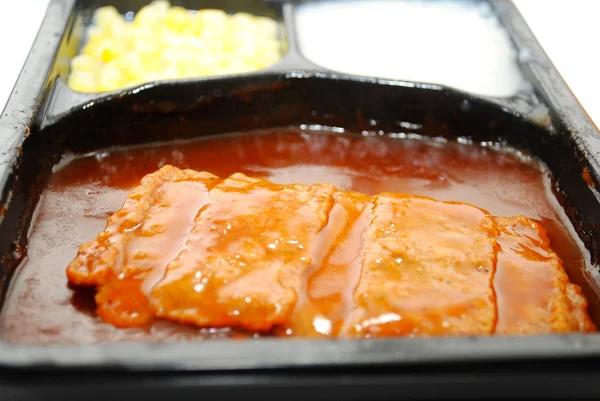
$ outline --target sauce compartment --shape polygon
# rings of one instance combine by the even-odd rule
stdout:
[[[439,397],[430,384],[444,381],[444,395],[464,396],[464,385],[475,384],[470,395],[481,398],[496,394],[565,396],[575,387],[581,396],[600,394],[593,381],[600,355],[600,335],[586,334],[508,337],[400,338],[361,341],[264,338],[236,341],[238,332],[202,331],[165,324],[149,330],[119,330],[99,322],[91,312],[90,294],[74,293],[66,285],[64,270],[79,244],[98,233],[132,181],[99,183],[108,171],[126,171],[132,180],[168,161],[225,175],[237,168],[278,181],[324,179],[344,188],[357,188],[373,194],[384,187],[470,203],[498,214],[524,213],[543,222],[574,283],[581,286],[588,300],[590,317],[600,325],[600,299],[596,280],[600,258],[599,134],[509,1],[489,1],[519,54],[519,68],[534,90],[503,98],[477,96],[439,85],[352,76],[321,69],[298,52],[293,3],[237,0],[172,3],[189,8],[215,8],[276,16],[284,25],[287,54],[274,67],[248,74],[163,81],[107,93],[76,93],[67,87],[69,64],[81,45],[81,34],[94,8],[113,3],[106,1],[53,0],[35,43],[0,121],[0,183],[3,187],[0,232],[1,267],[0,358],[8,374],[0,381],[0,388],[26,399],[54,393],[68,385],[84,394],[103,397],[116,395],[107,385],[119,382],[124,393],[153,396],[175,394],[197,397],[199,389],[210,395],[247,398],[247,383],[266,399],[280,399],[282,387],[306,389],[310,396],[328,394],[333,398],[384,398],[381,388],[416,397]],[[121,12],[139,9],[147,1],[125,0],[114,3]],[[83,368],[102,370],[102,380],[78,381]],[[276,154],[280,143],[297,151],[278,157],[259,157],[266,147]],[[353,150],[364,156],[337,161],[335,147]],[[185,376],[203,372],[187,386],[171,379]],[[136,382],[152,370],[157,380]],[[92,194],[107,200],[104,206],[89,200]],[[36,386],[21,373],[35,371]],[[209,378],[227,379],[220,385],[211,384]],[[259,141],[247,133],[262,132]]]
[[[11,342],[44,343],[90,343],[133,340],[153,342],[184,338],[191,339],[247,335],[227,330],[200,330],[159,321],[150,328],[122,330],[100,322],[95,314],[90,294],[66,288],[64,271],[80,243],[90,240],[102,229],[108,215],[118,209],[126,191],[144,175],[166,164],[208,171],[224,177],[237,171],[267,178],[277,183],[296,181],[303,183],[329,182],[341,189],[361,191],[371,195],[390,191],[429,196],[442,200],[462,201],[488,210],[495,216],[525,215],[541,221],[549,233],[551,245],[563,260],[571,280],[583,288],[592,318],[597,322],[599,301],[596,284],[591,276],[592,260],[575,235],[579,222],[573,227],[554,196],[557,168],[566,162],[562,147],[548,140],[550,133],[482,100],[448,91],[371,83],[351,79],[291,78],[272,73],[249,83],[243,78],[159,86],[76,112],[31,137],[31,147],[53,157],[33,161],[50,176],[50,168],[65,154],[90,154],[61,166],[51,178],[30,235],[31,254],[13,280],[0,322],[0,333]],[[254,127],[272,131],[266,136],[217,135],[246,131]],[[76,330],[60,329],[66,318]],[[300,131],[286,131],[285,127],[301,126]],[[135,146],[130,150],[119,151],[119,146]],[[320,136],[312,130],[329,131]],[[55,290],[39,291],[47,285]],[[396,104],[408,105],[397,110]],[[583,187],[590,188],[581,177]],[[198,101],[198,92],[205,95]]]
[[[91,240],[104,229],[107,217],[120,208],[126,194],[144,176],[167,164],[212,173],[223,178],[238,172],[282,184],[331,183],[339,189],[376,195],[382,192],[396,192],[432,197],[439,200],[465,202],[485,209],[495,216],[513,216],[522,214],[540,221],[548,232],[551,246],[562,260],[572,282],[581,284],[590,302],[590,314],[598,322],[597,292],[584,273],[589,269],[589,260],[571,236],[573,231],[551,193],[551,177],[544,164],[511,148],[465,144],[439,137],[432,139],[399,139],[372,132],[358,133],[311,131],[306,128],[273,129],[137,147],[109,149],[86,155],[67,155],[57,167],[40,202],[30,236],[28,258],[15,274],[0,319],[0,334],[4,340],[17,343],[45,344],[60,343],[66,344],[123,341],[144,341],[152,342],[225,338],[243,338],[254,334],[228,329],[201,329],[160,320],[141,328],[117,328],[98,319],[93,298],[94,292],[65,286],[65,268],[73,258],[80,243]],[[307,294],[317,295],[316,305],[324,311],[337,303],[331,299],[353,290],[345,274],[324,267],[308,281]],[[292,330],[275,329],[261,336],[307,336]],[[332,324],[325,318],[319,317],[321,324]],[[504,296],[497,287],[496,298]]]

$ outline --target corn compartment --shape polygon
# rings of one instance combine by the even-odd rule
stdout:
[[[87,40],[78,55],[71,60],[71,71],[67,83],[72,90],[82,92],[103,92],[117,90],[159,80],[176,79],[246,73],[262,69],[274,64],[281,58],[283,50],[279,24],[276,20],[243,12],[230,14],[218,9],[189,10],[179,6],[172,6],[167,0],[157,0],[143,7],[136,13],[128,13],[124,16],[113,6],[100,7],[94,13],[93,23],[87,30]]]

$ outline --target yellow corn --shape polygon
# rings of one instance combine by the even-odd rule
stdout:
[[[207,10],[199,10],[194,19],[194,33],[198,36],[213,37],[222,35],[226,32],[229,18],[225,12],[221,10],[205,9]]]
[[[95,75],[92,73],[84,71],[71,71],[71,73],[68,80],[68,84],[70,88],[76,91],[83,92],[94,92],[98,91]]]
[[[111,6],[105,6],[97,9],[94,14],[95,25],[102,30],[111,30],[114,25],[124,20],[115,7]]]
[[[175,32],[181,32],[185,28],[189,26],[192,22],[192,16],[189,11],[182,7],[173,7],[168,10],[165,21],[167,27],[171,30]]]
[[[143,62],[139,55],[135,53],[131,53],[126,55],[125,55],[116,60],[115,65],[121,73],[122,77],[125,81],[135,81],[138,77],[146,75],[146,69]]]
[[[100,70],[102,66],[96,60],[89,56],[84,54],[80,54],[71,60],[71,69],[74,71],[85,72],[93,74],[97,74]]]
[[[111,91],[162,79],[175,79],[249,72],[272,65],[280,59],[282,46],[278,38],[279,26],[277,22],[265,17],[257,17],[247,13],[228,15],[222,10],[206,9],[193,12],[181,7],[171,7],[168,1],[156,0],[141,8],[135,16],[133,22],[127,22],[114,7],[108,6],[97,9],[94,14],[94,24],[87,32],[88,40],[80,54],[72,59],[68,84],[71,89],[84,92]]]
[[[98,84],[101,91],[111,91],[119,89],[122,85],[123,79],[121,71],[119,70],[114,62],[110,62],[103,67],[100,73],[99,80]]]

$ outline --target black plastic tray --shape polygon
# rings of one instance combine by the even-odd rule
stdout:
[[[452,139],[457,133],[477,141],[504,142],[535,154],[548,165],[554,177],[556,195],[596,265],[600,257],[600,134],[561,78],[510,1],[490,0],[517,48],[521,69],[535,89],[506,99],[476,96],[437,85],[356,77],[325,70],[304,59],[295,43],[294,4],[283,1],[217,0],[175,2],[191,8],[216,7],[273,16],[284,21],[288,52],[281,62],[265,70],[244,75],[163,82],[114,93],[80,94],[70,91],[61,78],[68,74],[68,62],[77,50],[83,25],[95,7],[112,3],[123,11],[140,9],[146,0],[53,0],[0,121],[0,177],[2,212],[0,235],[2,299],[14,271],[26,255],[28,230],[37,201],[55,164],[65,151],[85,152],[109,146],[135,144],[241,130],[307,124],[343,127],[353,131],[374,130],[445,134]],[[267,339],[242,341],[216,340],[193,343],[36,346],[0,343],[0,399],[74,398],[213,399],[340,399],[501,398],[507,396],[581,399],[600,395],[600,334],[517,337],[470,337],[423,339],[341,340],[309,340]],[[589,303],[599,304],[598,296]]]

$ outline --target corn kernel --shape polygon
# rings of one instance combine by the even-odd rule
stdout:
[[[192,51],[198,53],[204,53],[209,51],[209,47],[206,40],[195,36],[191,36],[187,37],[182,37],[182,48],[186,50]]]
[[[154,42],[152,41],[144,39],[137,39],[133,42],[132,51],[140,56],[143,59],[157,57],[159,50]]]
[[[257,48],[259,53],[264,52],[271,52],[275,53],[279,55],[281,48],[280,42],[277,40],[269,38],[265,38],[263,39],[257,43]]]
[[[159,12],[154,8],[150,4],[141,8],[136,14],[134,18],[134,24],[139,27],[140,26],[152,27],[157,25],[161,21],[161,16]]]
[[[71,69],[75,71],[86,72],[93,74],[95,74],[99,72],[101,66],[93,58],[89,56],[84,54],[80,54],[71,60]]]
[[[190,54],[185,57],[182,57],[176,64],[179,76],[183,78],[203,76],[215,74],[220,69],[216,59],[207,54],[199,55]]]
[[[122,84],[122,75],[115,63],[111,62],[104,66],[100,73],[99,80],[99,89],[103,91],[112,91],[120,88]]]
[[[122,46],[118,45],[114,42],[108,41],[102,49],[100,57],[101,60],[106,63],[117,59],[125,53],[125,52]]]
[[[245,58],[250,58],[258,52],[258,47],[256,41],[245,41],[243,42],[238,42],[233,45],[236,46],[232,49],[236,57]]]
[[[176,65],[180,60],[190,58],[188,57],[194,56],[194,53],[189,51],[178,49],[167,49],[160,55],[165,64],[170,65]]]
[[[115,8],[111,6],[99,8],[94,14],[95,26],[94,25],[95,30],[94,34],[101,34],[106,36],[119,38],[123,36],[128,28],[124,18],[121,16]]]
[[[185,48],[186,46],[185,40],[179,35],[175,34],[170,31],[163,34],[156,35],[153,40],[156,45],[157,51],[162,52],[168,49],[172,49],[177,50]]]
[[[221,74],[236,74],[249,72],[255,69],[250,65],[244,61],[239,59],[232,59],[222,70]]]
[[[169,9],[171,6],[169,1],[167,0],[155,0],[150,3],[150,7],[154,9],[158,14],[161,18],[165,18],[167,14]]]
[[[160,80],[160,74],[157,72],[149,72],[151,73],[147,73],[141,81],[142,82],[150,82]]]
[[[149,39],[153,37],[154,33],[152,27],[144,26],[137,26],[133,25],[128,31],[127,33],[127,37],[132,40],[137,39]]]
[[[198,36],[213,37],[222,35],[226,32],[228,23],[228,16],[224,11],[220,10],[207,9],[205,10],[199,10],[193,22],[195,29],[195,34]]]
[[[249,32],[255,30],[255,20],[253,16],[247,13],[240,12],[235,14],[230,18],[229,23],[229,29],[236,31],[247,31]]]
[[[105,43],[106,39],[100,35],[98,35],[90,38],[83,48],[81,53],[90,57],[90,58],[99,60],[102,53],[103,48],[105,47]]]
[[[185,28],[189,26],[192,22],[192,17],[190,12],[186,9],[182,7],[174,7],[168,10],[165,21],[167,27],[173,31],[177,32],[181,32]]]
[[[98,40],[98,38],[102,36],[103,32],[102,31],[98,26],[92,25],[87,29],[86,34],[88,42],[94,39]]]
[[[115,7],[111,6],[105,6],[97,9],[94,14],[94,21],[96,26],[103,30],[108,28],[109,30],[113,24],[118,21],[123,21],[123,17],[119,13]]]
[[[262,53],[258,53],[254,58],[254,62],[256,67],[256,69],[260,69],[265,68],[274,64],[281,58],[280,53],[276,51],[267,51]]]
[[[192,23],[186,27],[182,29],[180,33],[184,36],[188,37],[191,36],[200,36],[201,32],[196,28],[198,27],[194,24],[194,20],[192,17]]]
[[[118,40],[121,40],[128,30],[129,24],[122,20],[117,20],[112,23],[110,27],[104,28],[103,31],[108,37],[114,38]]]
[[[72,90],[80,92],[94,92],[98,90],[95,77],[92,73],[84,71],[72,71],[69,77],[68,81],[68,85]]]
[[[264,39],[271,38],[277,38],[278,34],[279,27],[276,21],[266,17],[255,17],[255,26],[258,32],[266,38]]]
[[[145,68],[143,63],[141,59],[136,53],[130,53],[123,56],[116,60],[115,64],[120,71],[124,79],[129,80],[135,81],[136,78],[145,74]]]
[[[174,79],[179,78],[179,72],[176,66],[172,65],[165,69],[161,72],[159,74],[160,79]]]
[[[151,82],[151,80],[148,80],[147,77],[150,73],[144,72],[143,74],[133,79],[129,79],[125,82],[123,87],[128,86],[126,87],[130,87],[142,85]],[[153,73],[151,74],[155,74],[157,73]]]
[[[212,54],[220,54],[227,55],[228,50],[226,48],[226,42],[225,38],[203,38],[204,42],[206,43],[207,51],[211,53]]]

